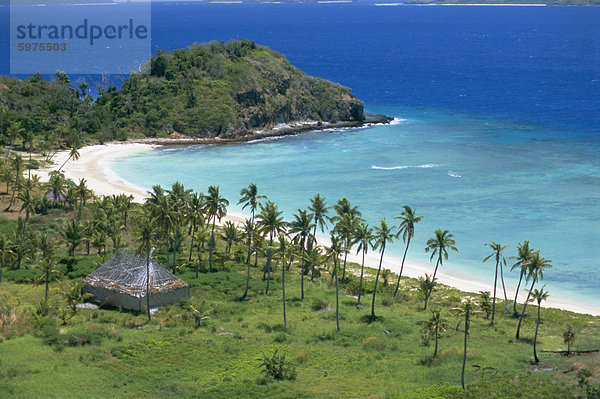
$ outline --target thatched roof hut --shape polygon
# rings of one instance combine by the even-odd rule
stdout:
[[[93,301],[105,305],[140,311],[146,308],[146,256],[138,255],[124,251],[117,251],[111,258],[86,277],[83,281],[84,285],[83,291],[94,295]],[[150,295],[150,306],[152,307],[176,302],[189,297],[189,285],[166,270],[151,258],[149,267],[150,285],[149,289]]]

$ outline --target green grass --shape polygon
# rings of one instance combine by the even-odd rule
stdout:
[[[201,274],[197,280],[191,270],[179,275],[192,286],[190,303],[208,317],[197,329],[190,311],[176,304],[162,307],[147,325],[144,315],[114,310],[81,310],[64,326],[55,326],[56,333],[63,337],[86,334],[96,337],[91,343],[73,346],[44,344],[43,332],[35,328],[31,316],[32,310],[43,294],[43,287],[3,282],[0,288],[0,304],[17,310],[17,318],[0,345],[0,396],[31,398],[104,397],[208,397],[212,398],[317,397],[321,398],[366,397],[509,397],[519,391],[546,397],[574,397],[577,392],[575,370],[583,364],[589,368],[598,367],[598,355],[565,358],[542,352],[539,368],[532,366],[532,340],[535,325],[534,312],[525,319],[520,342],[514,339],[517,320],[502,312],[497,313],[497,324],[492,326],[480,315],[475,315],[471,325],[466,377],[469,387],[465,394],[459,387],[463,334],[453,329],[462,320],[450,311],[466,295],[454,289],[441,290],[431,299],[430,308],[442,308],[450,327],[441,339],[439,359],[432,360],[433,346],[422,346],[420,323],[429,316],[422,309],[422,301],[409,287],[415,282],[404,279],[402,299],[391,299],[392,285],[378,295],[376,310],[379,320],[369,324],[360,321],[370,310],[371,294],[364,295],[362,309],[356,309],[356,298],[346,295],[340,297],[341,332],[335,329],[335,292],[327,273],[313,283],[305,281],[305,300],[301,302],[299,277],[296,271],[289,272],[286,290],[289,329],[283,327],[280,270],[274,274],[269,295],[265,296],[261,270],[253,268],[249,299],[238,301],[245,285],[244,266],[228,262],[228,271]],[[539,341],[540,350],[563,349],[562,330],[568,322],[577,330],[576,348],[597,348],[600,344],[600,325],[597,318],[553,309],[543,309]],[[278,382],[263,379],[259,365],[263,354],[270,355],[277,349],[296,365],[297,379]],[[52,283],[51,305],[57,309],[63,301],[58,292],[59,283]],[[497,376],[490,372],[484,377],[473,368],[474,364],[495,369]],[[80,263],[89,263],[89,258],[83,256]]]

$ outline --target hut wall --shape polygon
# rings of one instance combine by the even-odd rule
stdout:
[[[83,293],[89,293],[94,295],[93,301],[99,304],[107,306],[119,307],[125,309],[141,311],[146,309],[146,297],[137,297],[100,287],[97,287],[86,284],[83,289]],[[190,287],[185,287],[170,291],[154,294],[150,294],[150,306],[155,307],[177,302],[190,296]]]

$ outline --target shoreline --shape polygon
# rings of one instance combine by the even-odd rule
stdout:
[[[69,160],[62,170],[65,177],[77,183],[80,178],[85,178],[88,186],[97,195],[117,195],[123,193],[133,196],[135,202],[141,203],[148,195],[149,188],[138,186],[118,176],[111,166],[112,162],[119,158],[150,150],[162,146],[157,143],[135,142],[115,143],[89,146],[80,149],[80,160]],[[475,293],[484,290],[492,291],[493,286],[479,279],[448,272],[440,268],[437,276],[438,282],[466,292]],[[589,307],[584,304],[576,303],[564,298],[554,299],[550,298],[542,306],[548,308],[556,308],[596,316],[600,316],[600,309]],[[403,276],[415,278],[432,272],[434,265],[417,262],[407,258],[404,267]],[[68,158],[68,150],[57,153],[53,160],[55,165],[50,168],[35,171],[43,182],[49,179],[49,172],[58,168]],[[389,255],[384,255],[384,267],[398,274],[402,259]],[[377,268],[379,260],[379,254],[371,251],[366,254],[365,261],[365,267]],[[248,215],[234,211],[228,213],[225,220],[241,223]],[[347,255],[349,261],[361,264],[361,256],[352,252]],[[507,293],[509,300],[514,299],[514,291],[507,287]],[[318,243],[327,245],[327,238],[318,236]],[[519,298],[520,303],[525,300],[526,292],[522,289]],[[501,305],[505,301],[497,297],[496,302]],[[188,144],[208,144],[205,142],[184,143]],[[502,296],[501,285],[499,294]],[[254,135],[253,140],[258,139]]]

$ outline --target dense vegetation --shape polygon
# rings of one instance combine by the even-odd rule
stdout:
[[[427,243],[409,243],[421,218],[413,207],[400,208],[397,227],[383,222],[371,227],[362,220],[360,209],[344,198],[330,205],[318,194],[286,222],[276,204],[263,196],[253,184],[241,190],[239,201],[251,215],[243,222],[222,221],[230,202],[212,185],[205,195],[193,192],[177,182],[168,190],[155,186],[145,204],[134,204],[129,196],[94,197],[83,179],[77,183],[67,181],[60,173],[54,173],[49,183],[40,183],[34,175],[25,179],[22,159],[14,153],[0,157],[7,191],[1,197],[3,217],[0,221],[0,262],[3,272],[0,289],[0,392],[16,397],[256,397],[400,397],[417,398],[598,397],[599,353],[579,354],[575,351],[599,348],[599,318],[555,309],[540,309],[545,294],[540,282],[551,263],[525,241],[511,259],[535,299],[532,311],[505,299],[497,309],[495,293],[470,294],[436,284],[435,272],[459,245],[448,231],[437,229]],[[192,286],[190,300],[162,307],[154,315],[111,309],[79,309],[76,305],[86,300],[79,281],[118,248],[144,252],[155,246],[154,257]],[[402,241],[408,251],[422,251],[424,247],[432,254],[432,274],[416,280],[395,275],[385,268],[385,247]],[[381,261],[377,270],[345,261],[347,252],[379,251]],[[490,275],[498,277],[498,269],[505,265],[504,246],[490,242]],[[313,238],[319,230],[331,231],[331,245],[323,246]]]
[[[172,52],[159,51],[142,72],[135,72],[123,80],[120,89],[113,82],[93,82],[98,97],[94,100],[89,94],[89,82],[79,82],[75,88],[67,75],[59,71],[50,82],[35,74],[23,81],[0,75],[0,138],[10,145],[20,134],[36,136],[44,146],[53,147],[62,139],[79,146],[91,138],[102,142],[117,139],[122,140],[132,136],[143,137],[163,137],[175,132],[194,137],[212,137],[231,138],[270,128],[280,123],[310,121],[318,122],[363,121],[363,103],[351,94],[350,89],[306,74],[291,65],[283,55],[247,40],[240,40],[224,43],[213,42],[195,45]]]

